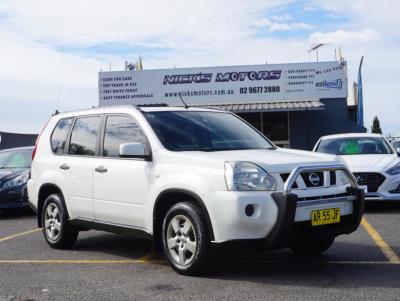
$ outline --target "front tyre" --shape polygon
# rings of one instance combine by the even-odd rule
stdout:
[[[296,255],[303,256],[316,256],[322,253],[327,250],[331,247],[333,243],[335,238],[331,236],[331,238],[318,239],[314,239],[301,242],[302,243],[297,243],[291,246],[290,248]]]
[[[209,234],[206,227],[204,215],[196,205],[188,202],[181,202],[172,206],[167,213],[164,219],[162,231],[162,238],[164,253],[170,264],[179,274],[188,275],[200,275],[206,272],[210,262],[209,254],[211,249],[210,244]]]
[[[42,219],[43,230],[43,234],[46,241],[52,248],[59,249],[64,249],[71,248],[77,239],[79,231],[68,223],[68,219],[67,217],[66,210],[61,200],[62,196],[58,194],[53,194],[48,196],[44,204],[41,215]]]

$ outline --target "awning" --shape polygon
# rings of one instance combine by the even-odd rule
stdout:
[[[268,102],[261,102],[243,103],[221,104],[194,105],[194,107],[199,107],[212,109],[225,110],[235,112],[272,112],[295,111],[318,110],[325,110],[325,105],[318,100],[311,100],[309,101],[290,101]]]

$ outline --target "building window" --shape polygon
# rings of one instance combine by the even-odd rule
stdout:
[[[236,114],[245,120],[258,130],[261,132],[262,132],[261,114],[260,112],[257,112],[253,113],[238,113]]]
[[[289,147],[289,135],[288,116],[288,112],[264,112],[262,118],[263,129],[262,131],[268,138],[274,142],[279,146],[285,147]]]

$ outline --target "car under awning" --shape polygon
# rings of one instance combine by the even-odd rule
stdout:
[[[321,101],[317,100],[310,100],[304,101],[285,101],[263,102],[234,103],[218,104],[190,105],[193,107],[200,107],[204,108],[222,110],[231,111],[237,113],[264,112],[276,112],[297,111],[320,110],[325,110],[325,105]]]

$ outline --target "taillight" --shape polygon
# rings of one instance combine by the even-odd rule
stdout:
[[[37,140],[39,139],[36,139],[36,142],[32,152],[32,161],[33,161],[36,154],[37,144]]]
[[[32,152],[32,161],[34,160],[36,153],[37,148],[39,141],[41,135],[47,126],[47,125],[51,119],[51,117],[46,123],[44,127],[42,129],[36,140],[35,145]]]

